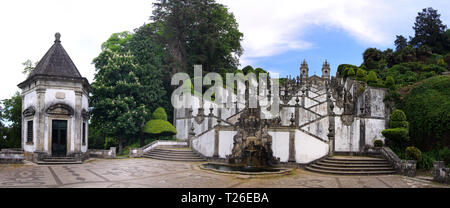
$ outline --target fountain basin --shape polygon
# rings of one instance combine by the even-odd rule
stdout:
[[[245,166],[241,165],[233,165],[221,163],[208,163],[200,165],[200,168],[204,170],[210,170],[215,172],[226,173],[234,174],[253,175],[258,175],[277,174],[282,174],[287,173],[292,171],[292,169],[290,168],[286,168],[264,167]]]

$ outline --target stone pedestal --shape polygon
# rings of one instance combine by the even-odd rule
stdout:
[[[413,177],[417,176],[416,175],[416,171],[417,161],[415,160],[403,160],[401,166],[402,174],[406,176]]]

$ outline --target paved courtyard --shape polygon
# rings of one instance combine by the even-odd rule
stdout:
[[[117,188],[127,187],[170,188],[240,188],[255,188],[259,187],[270,188],[367,188],[414,188],[449,187],[449,186],[435,183],[424,180],[396,175],[372,176],[339,176],[318,174],[299,169],[288,175],[272,176],[261,176],[253,177],[238,175],[221,174],[202,170],[197,166],[201,163],[188,163],[174,162],[146,159],[117,159],[113,160],[93,159],[83,164],[75,165],[65,165],[43,166],[30,163],[18,165],[10,165],[0,164],[0,187],[80,187]]]

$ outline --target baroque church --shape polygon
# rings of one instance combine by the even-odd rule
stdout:
[[[321,76],[309,76],[309,66],[304,59],[300,66],[298,77],[288,77],[284,83],[280,84],[279,101],[273,101],[264,106],[258,106],[258,109],[250,110],[246,107],[235,105],[231,107],[220,108],[213,101],[203,100],[196,96],[191,97],[192,107],[176,109],[174,116],[178,139],[186,141],[195,152],[206,158],[218,160],[240,160],[239,155],[250,143],[259,144],[259,148],[266,149],[270,160],[275,160],[281,163],[307,165],[330,155],[363,155],[372,147],[375,140],[385,140],[380,131],[385,130],[389,112],[383,101],[387,89],[372,87],[353,79],[345,79],[339,76],[330,78],[330,65],[326,60],[323,64]],[[275,102],[279,102],[280,110],[279,116],[274,119],[265,119],[258,116],[256,112],[264,112]],[[236,96],[232,93],[232,101],[237,103]]]
[[[80,161],[87,156],[88,144],[88,103],[89,93],[92,89],[87,79],[80,74],[77,68],[63,47],[60,39],[61,35],[56,32],[54,43],[43,57],[38,63],[27,79],[18,85],[22,92],[22,148],[24,151],[25,159],[38,163],[42,161],[60,158],[70,158],[76,161]]]

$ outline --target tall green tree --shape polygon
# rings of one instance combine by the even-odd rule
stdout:
[[[110,122],[104,116],[108,109],[102,109],[104,103],[101,100],[106,98],[102,86],[107,86],[113,88],[120,87],[121,84],[130,84],[135,87],[130,91],[126,92],[119,90],[112,92],[111,96],[118,96],[122,98],[128,96],[132,97],[134,104],[130,106],[133,112],[135,107],[141,109],[139,114],[134,116],[134,120],[128,125],[133,125],[130,132],[125,135],[118,135],[112,134],[104,129],[99,132],[106,136],[118,136],[130,138],[140,138],[141,146],[145,145],[144,142],[143,128],[146,121],[150,120],[151,116],[151,112],[159,106],[168,106],[170,102],[163,85],[162,76],[164,78],[163,47],[154,41],[154,36],[152,35],[155,31],[151,23],[138,28],[135,34],[126,31],[112,34],[110,38],[102,45],[102,52],[94,60],[97,72],[93,86],[94,90],[92,101],[93,111],[93,127],[99,128],[103,129],[103,122]],[[125,139],[121,139],[118,146],[123,145]],[[126,81],[131,78],[133,82]]]
[[[113,136],[119,140],[119,153],[123,154],[123,146],[126,141],[135,136],[145,121],[145,116],[141,116],[148,114],[145,104],[139,103],[137,99],[145,93],[141,83],[135,72],[139,66],[135,63],[134,58],[131,53],[121,54],[117,52],[113,52],[107,49],[101,53],[107,54],[110,58],[105,66],[101,66],[97,68],[97,72],[95,76],[95,80],[92,84],[93,88],[92,97],[92,123],[96,123],[99,128],[107,135]]]
[[[157,27],[152,23],[143,26],[135,30],[133,37],[129,40],[129,48],[134,57],[136,62],[140,67],[136,70],[136,74],[143,85],[143,90],[147,93],[143,93],[142,96],[136,98],[139,103],[143,103],[148,111],[148,112],[152,112],[160,106],[168,110],[170,117],[172,117],[172,112],[173,112],[170,99],[167,92],[171,90],[170,79],[164,79],[169,77],[169,67],[164,61],[164,46],[156,41],[155,35],[156,37]],[[140,145],[144,146],[145,139],[143,134],[144,122],[139,128]],[[151,113],[143,114],[145,122],[151,120]]]
[[[447,26],[443,24],[440,19],[440,15],[434,8],[428,7],[430,8],[425,8],[420,12],[419,12],[415,22],[413,28],[415,32],[415,36],[412,38],[411,43],[415,46],[427,45],[431,47],[435,52],[440,53],[444,52],[446,48],[446,38],[445,34]]]
[[[395,42],[394,42],[396,47],[396,51],[400,51],[401,50],[407,46],[407,40],[404,36],[400,35],[397,35],[396,38]]]
[[[0,139],[3,139],[1,143],[0,148],[17,148],[21,146],[21,122],[22,102],[22,98],[19,92],[16,92],[11,98],[2,100],[1,117],[2,125],[1,130],[2,128],[1,136],[6,138],[5,139],[1,138]]]
[[[239,57],[243,51],[240,42],[242,39],[243,35],[238,29],[238,25],[233,14],[223,5],[215,2],[215,0],[158,0],[154,5],[153,14],[151,18],[159,28],[157,33],[159,40],[166,48],[166,54],[168,57],[172,75],[178,72],[186,72],[193,75],[193,65],[198,64],[203,65],[203,72],[231,72],[238,68]]]

